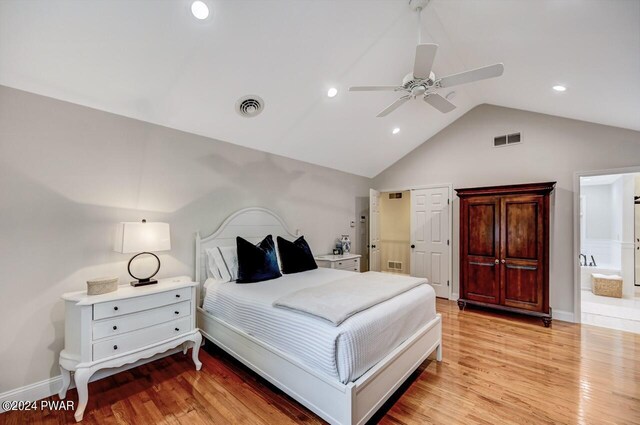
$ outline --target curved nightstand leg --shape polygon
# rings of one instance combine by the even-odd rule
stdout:
[[[65,399],[67,391],[70,385],[71,380],[70,371],[61,366],[60,367],[61,374],[62,380],[62,386],[58,394],[60,399]]]
[[[77,422],[81,421],[88,401],[88,381],[92,374],[91,370],[82,368],[75,371],[74,378],[78,394],[78,405],[74,416]]]
[[[199,331],[194,336],[194,344],[192,350],[192,359],[196,367],[196,370],[200,370],[202,366],[202,364],[199,360],[198,356],[200,347],[202,342],[202,336]]]
[[[183,345],[182,349],[183,355],[186,355],[189,347],[189,344],[186,342],[181,345]]]

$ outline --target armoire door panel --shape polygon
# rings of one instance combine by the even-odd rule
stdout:
[[[510,258],[529,259],[538,259],[538,215],[539,204],[536,200],[530,201],[506,200],[504,207],[504,218],[506,227],[505,244],[506,251],[505,256]]]
[[[541,286],[539,282],[539,277],[540,273],[537,266],[515,265],[505,265],[504,305],[506,305],[534,310],[539,310],[541,303]]]
[[[498,233],[496,232],[498,219],[499,207],[498,203],[494,200],[489,200],[482,202],[477,202],[469,203],[467,217],[467,228],[468,232],[467,243],[467,255],[486,256],[497,257]]]
[[[504,218],[501,224],[501,239],[503,243],[501,251],[501,259],[506,260],[501,264],[503,268],[501,276],[502,296],[502,303],[507,306],[536,311],[541,311],[543,306],[542,300],[543,276],[542,264],[543,254],[543,224],[541,211],[543,207],[543,197],[538,195],[513,195],[511,196],[504,196],[501,202],[501,210]]]
[[[500,302],[499,267],[495,263],[494,258],[478,257],[467,257],[465,277],[466,279],[464,290],[463,297],[472,300],[488,303],[496,304]]]

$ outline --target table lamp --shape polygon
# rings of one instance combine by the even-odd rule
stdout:
[[[171,249],[170,236],[170,227],[168,223],[154,222],[148,222],[144,219],[140,222],[122,222],[117,225],[114,247],[114,251],[122,253],[137,253],[129,261],[127,268],[130,275],[136,280],[131,282],[131,286],[140,286],[152,284],[156,284],[158,280],[151,280],[158,272],[160,268],[160,259],[152,252],[166,251]],[[139,277],[134,275],[131,270],[131,264],[135,258],[145,254],[153,256],[157,261],[157,268],[150,276],[144,277]]]

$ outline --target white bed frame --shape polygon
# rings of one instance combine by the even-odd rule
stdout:
[[[214,317],[198,306],[197,325],[205,337],[325,420],[332,424],[352,425],[365,423],[428,356],[435,352],[437,361],[442,361],[441,333],[441,318],[439,314],[354,382],[344,384],[301,363],[287,354]],[[196,281],[203,283],[206,279],[206,249],[218,246],[234,246],[236,235],[256,243],[269,234],[289,238],[297,238],[287,228],[281,218],[272,211],[262,208],[246,208],[233,214],[210,236],[203,238],[196,234]]]

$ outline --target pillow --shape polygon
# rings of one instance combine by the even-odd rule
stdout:
[[[224,282],[235,281],[238,275],[238,264],[237,247],[232,246],[215,247],[211,249],[211,253],[217,267],[221,276],[220,280]]]
[[[219,250],[216,248],[210,248],[205,251],[207,260],[207,265],[206,270],[208,278],[212,278],[219,281],[223,280],[219,269],[216,263],[216,260],[213,253]]]
[[[282,264],[282,270],[284,274],[288,274],[301,272],[316,269],[318,268],[310,248],[303,236],[302,236],[292,242],[277,236],[278,248]]]
[[[282,276],[279,269],[277,261],[275,246],[271,235],[269,235],[256,245],[253,244],[240,237],[236,237],[238,258],[238,274],[237,283],[247,283],[258,282],[277,278]]]

